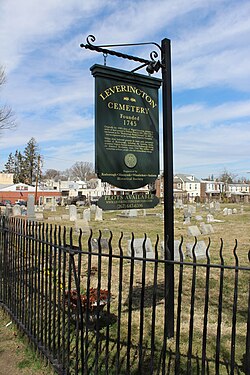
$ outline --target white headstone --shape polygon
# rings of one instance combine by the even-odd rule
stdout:
[[[220,203],[216,201],[215,204],[215,209],[216,211],[220,211]]]
[[[202,221],[203,220],[202,216],[198,215],[194,217],[196,218],[195,219],[198,221]]]
[[[181,241],[179,240],[174,240],[174,260],[179,261],[180,261],[180,251],[179,249]],[[162,241],[161,244],[161,255],[164,260],[165,255],[164,250],[164,241]],[[183,257],[182,259],[184,260],[185,258],[184,251],[183,253],[183,248],[181,248],[181,250]]]
[[[97,205],[95,215],[95,221],[101,221],[103,220],[102,213],[103,210],[99,207]]]
[[[214,221],[214,218],[212,214],[208,214],[207,217],[207,222],[209,223]]]
[[[137,217],[137,213],[138,215],[137,210],[138,209],[130,209],[129,212],[129,217]]]
[[[232,209],[228,209],[228,215],[232,215]]]
[[[237,214],[237,209],[235,208],[233,208],[232,212],[233,214]]]
[[[108,240],[105,238],[101,238],[100,241],[101,250],[108,250],[109,248]],[[99,243],[98,239],[92,238],[91,241],[91,249],[94,250],[98,250],[99,248]]]
[[[21,206],[19,205],[14,205],[12,209],[12,215],[15,216],[21,216]]]
[[[36,212],[35,215],[36,220],[43,220],[43,213],[41,212]]]
[[[223,215],[226,216],[228,215],[228,208],[224,208],[223,211]]]
[[[79,220],[75,221],[75,229],[76,233],[79,233],[80,228],[81,229],[83,233],[87,233],[87,235],[90,231],[89,224],[87,220],[83,219],[77,219]]]
[[[191,220],[190,222],[190,217],[186,217],[184,220],[183,224],[187,225],[190,224]]]
[[[87,210],[86,208],[83,212],[83,218],[87,221],[89,222],[90,220],[91,214],[91,210],[89,207]]]
[[[34,220],[35,218],[35,207],[34,202],[35,198],[33,194],[31,195],[32,194],[28,195],[27,206],[27,216],[29,220]]]
[[[67,221],[69,220],[69,215],[67,214],[63,214],[61,215],[62,219],[62,220]]]
[[[137,257],[143,258],[143,248],[144,238],[137,238],[133,240],[134,256]],[[155,258],[155,253],[153,250],[151,240],[148,238],[147,237],[145,244],[146,254],[146,258]],[[131,245],[132,241],[130,240],[128,240],[128,256],[131,256]]]
[[[95,204],[92,204],[90,207],[91,212],[95,212],[97,207]]]
[[[205,235],[209,234],[209,231],[207,227],[207,223],[206,225],[203,221],[200,225],[200,230],[203,235]]]
[[[188,229],[188,235],[193,236],[197,236],[201,235],[201,233],[198,227],[196,226],[189,226]]]
[[[75,205],[70,205],[69,208],[69,220],[72,221],[76,221],[77,219],[77,209]]]
[[[209,234],[214,233],[214,230],[211,224],[209,224],[201,223],[200,225],[201,233],[205,235]]]
[[[204,241],[197,241],[194,251],[195,255],[197,260],[204,259],[206,259],[207,258],[206,253],[207,246]],[[190,243],[187,243],[186,246],[186,255],[189,257],[193,258],[193,248],[194,244]]]

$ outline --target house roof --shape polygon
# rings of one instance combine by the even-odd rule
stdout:
[[[9,184],[0,184],[0,190],[1,190],[8,187],[12,186],[12,183],[11,185]]]
[[[196,177],[192,175],[180,174],[175,174],[175,178],[176,177],[180,178],[183,182],[192,183],[190,182],[199,183],[200,181],[200,180],[196,178]]]

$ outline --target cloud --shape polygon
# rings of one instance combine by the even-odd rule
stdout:
[[[174,136],[175,164],[179,171],[192,168],[198,172],[227,163],[234,165],[248,163],[247,145],[249,138],[250,99],[249,94],[250,58],[249,41],[250,25],[249,21],[250,1],[242,0],[240,5],[232,0],[177,0],[172,2],[141,0],[106,0],[72,0],[63,2],[58,0],[24,0],[20,2],[9,0],[1,3],[0,20],[0,62],[6,66],[8,81],[3,93],[4,98],[13,108],[17,115],[19,126],[11,135],[11,144],[7,131],[0,140],[2,166],[5,162],[4,157],[12,150],[24,148],[31,136],[35,137],[45,155],[45,164],[47,168],[65,169],[81,158],[89,161],[93,161],[94,113],[94,81],[88,68],[95,63],[103,63],[103,56],[80,48],[79,43],[85,43],[86,36],[93,33],[97,38],[95,44],[130,43],[150,41],[160,42],[165,37],[170,38],[172,47],[174,106]],[[116,47],[122,52],[147,58],[154,47],[154,45],[135,47]],[[139,65],[129,61],[108,56],[107,64],[129,70]]]
[[[205,104],[199,103],[177,107],[174,110],[174,125],[176,129],[182,129],[189,126],[194,127],[200,127],[207,126],[212,124],[217,127],[219,122],[225,121],[229,121],[233,122],[238,119],[250,117],[250,100],[245,101],[240,101],[228,102],[215,106],[210,106]]]

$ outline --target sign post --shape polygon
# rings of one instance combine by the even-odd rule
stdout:
[[[147,72],[151,74],[158,72],[161,68],[162,76],[162,100],[163,122],[163,148],[164,198],[164,236],[165,258],[169,262],[165,262],[165,305],[164,328],[164,358],[166,353],[166,346],[167,338],[174,336],[174,264],[172,263],[174,259],[174,225],[173,202],[173,150],[172,119],[172,96],[171,73],[171,45],[170,40],[166,38],[161,41],[161,46],[155,42],[114,45],[108,45],[96,46],[92,44],[95,40],[94,35],[89,35],[87,39],[87,44],[81,44],[80,47],[101,53],[105,56],[110,55],[134,61],[143,64],[131,72],[125,72],[128,77],[137,70],[146,67]],[[114,123],[109,121],[104,123],[107,125],[115,126],[114,134],[112,129],[102,130],[101,135],[96,146],[105,147],[101,150],[107,155],[111,155],[111,151],[117,152],[120,150],[122,157],[118,158],[118,162],[120,170],[116,170],[112,177],[108,165],[97,159],[99,164],[97,172],[100,177],[111,179],[107,182],[119,184],[123,187],[122,179],[125,177],[126,185],[131,181],[131,186],[139,186],[150,178],[149,169],[139,163],[140,156],[137,152],[136,143],[132,142],[133,146],[129,146],[128,152],[122,149],[122,142],[128,142],[130,138],[131,132],[125,131],[125,136],[121,136],[118,132],[121,120],[137,121],[134,124],[138,125],[138,130],[146,118],[152,118],[144,113],[139,108],[139,121],[136,114],[124,114],[124,116],[131,116],[131,118],[124,118],[122,113],[125,105],[124,99],[116,101],[109,100],[114,93],[119,90],[113,86],[119,86],[120,91],[123,83],[119,83],[112,86],[109,82],[104,89],[104,86],[99,88],[99,100],[106,103],[110,102],[108,108],[113,112],[117,111],[117,119]],[[132,46],[138,46],[152,44],[161,50],[161,61],[154,60],[159,54],[155,51],[151,52],[149,60],[108,49],[105,47]],[[158,139],[157,130],[153,119],[143,131],[152,131],[150,138],[150,142],[143,146],[145,155],[149,156],[151,147],[153,159],[156,160],[156,155],[154,154],[158,149]],[[155,94],[149,92],[146,101],[154,120],[155,117],[154,108]],[[124,90],[122,98],[129,97],[129,103],[127,108],[132,109],[130,99],[137,99],[140,95],[131,95],[130,89]],[[127,84],[136,87],[138,83],[140,92],[145,92],[144,99],[147,91],[139,83],[131,82]],[[97,68],[92,67],[92,74],[97,76]],[[140,100],[138,106],[140,108],[147,108]],[[153,176],[156,172],[156,161],[153,164]],[[144,174],[147,176],[135,176],[137,168],[140,174]],[[102,146],[101,142],[106,137],[106,145]],[[104,170],[108,166],[107,176],[104,176]],[[156,89],[160,87],[159,82],[154,84]],[[162,371],[165,372],[165,358]],[[97,117],[101,117],[101,113],[96,113]],[[102,164],[104,169],[98,169]],[[141,183],[137,178],[142,177]],[[115,138],[119,139],[117,144]]]

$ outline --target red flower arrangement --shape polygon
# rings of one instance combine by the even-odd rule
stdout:
[[[89,293],[89,299],[88,299],[86,294],[80,294],[80,300],[83,312],[86,312],[88,306],[90,313],[95,313],[97,309],[98,305],[98,299],[99,301],[99,310],[102,311],[104,307],[107,303],[110,297],[110,292],[109,294],[108,290],[100,289],[99,294],[99,300],[98,297],[98,289],[96,288],[90,288]],[[69,306],[72,311],[77,311],[77,306],[78,296],[77,291],[78,290],[75,289],[68,291],[65,292],[65,303],[68,307],[68,300],[70,301]]]

